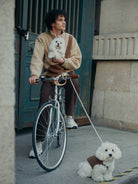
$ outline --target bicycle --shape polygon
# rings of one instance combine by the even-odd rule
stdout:
[[[37,160],[39,164],[44,170],[49,171],[55,170],[61,163],[65,154],[67,141],[66,127],[66,123],[64,106],[64,102],[62,96],[62,91],[63,87],[66,83],[67,79],[76,78],[78,78],[78,75],[74,75],[70,76],[64,76],[48,78],[41,77],[37,82],[44,81],[49,81],[53,83],[55,87],[54,99],[50,99],[50,101],[43,104],[38,111],[35,120],[33,128],[32,140],[34,152]],[[41,154],[37,148],[38,141],[41,142],[42,150]]]

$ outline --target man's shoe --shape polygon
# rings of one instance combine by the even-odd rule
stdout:
[[[66,120],[66,128],[71,129],[77,129],[78,127],[78,126],[74,120],[72,116],[68,116]]]
[[[40,142],[36,143],[36,145],[38,154],[41,154],[42,152],[42,144],[43,143]],[[32,148],[29,154],[29,158],[35,158],[34,150]]]

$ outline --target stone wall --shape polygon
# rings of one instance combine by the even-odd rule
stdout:
[[[95,58],[99,59],[97,62],[94,91],[92,105],[92,116],[95,120],[96,124],[104,125],[116,128],[135,131],[138,131],[138,69],[138,55],[133,53],[128,56],[127,54],[117,55],[113,54],[106,56],[103,51],[103,55],[93,55],[93,59]],[[136,24],[138,16],[138,1],[136,0],[128,1],[130,0],[102,0],[101,3],[100,31],[99,39],[103,34],[104,38],[112,37],[109,35],[113,35],[113,37],[120,34],[125,35],[130,34],[133,39],[133,34],[137,32],[138,28],[138,24]],[[129,54],[132,49],[128,38],[128,43],[129,47],[126,47]],[[121,47],[119,53],[121,53],[121,49],[125,47]],[[93,47],[96,47],[95,42]],[[101,48],[101,45],[98,46]]]
[[[14,0],[1,0],[0,3],[0,84],[1,88],[0,93],[0,148],[1,152],[0,161],[0,183],[3,184],[15,184],[14,163],[14,115],[15,93],[15,89],[14,81],[15,73],[14,68],[15,70],[14,53],[14,10],[15,4]]]
[[[111,61],[113,62],[103,61],[105,62],[98,63],[97,67],[95,83],[95,88],[93,98],[93,104],[92,113],[93,117],[97,119],[99,121],[96,123],[101,123],[104,125],[114,127],[116,128],[129,130],[138,131],[138,97],[138,74],[137,76],[138,70],[138,63],[136,62],[119,62],[118,60],[118,63]]]
[[[107,34],[124,33],[137,32],[138,30],[138,22],[137,24],[138,16],[138,1],[136,0],[101,0],[101,5],[100,24],[100,34]]]

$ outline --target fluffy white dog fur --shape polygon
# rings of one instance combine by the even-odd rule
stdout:
[[[97,149],[95,157],[99,159],[98,160],[102,161],[102,164],[98,164],[93,167],[93,170],[88,161],[85,161],[79,164],[78,174],[82,177],[92,177],[93,180],[102,182],[104,181],[108,181],[112,180],[112,173],[114,169],[114,165],[115,159],[117,159],[121,158],[121,152],[119,148],[118,148],[116,144],[111,143],[107,142],[105,142],[101,144],[101,146]]]
[[[64,38],[60,37],[56,37],[58,38],[53,39],[50,44],[49,47],[48,58],[52,59],[53,58],[60,59],[62,55],[63,59],[65,56],[65,42]]]

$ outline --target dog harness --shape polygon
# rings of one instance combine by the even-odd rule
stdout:
[[[108,168],[109,170],[108,166],[107,166],[102,162],[104,161],[99,160],[96,156],[92,156],[88,158],[87,159],[87,160],[91,167],[93,169],[95,165],[102,165],[106,167],[108,171]]]

